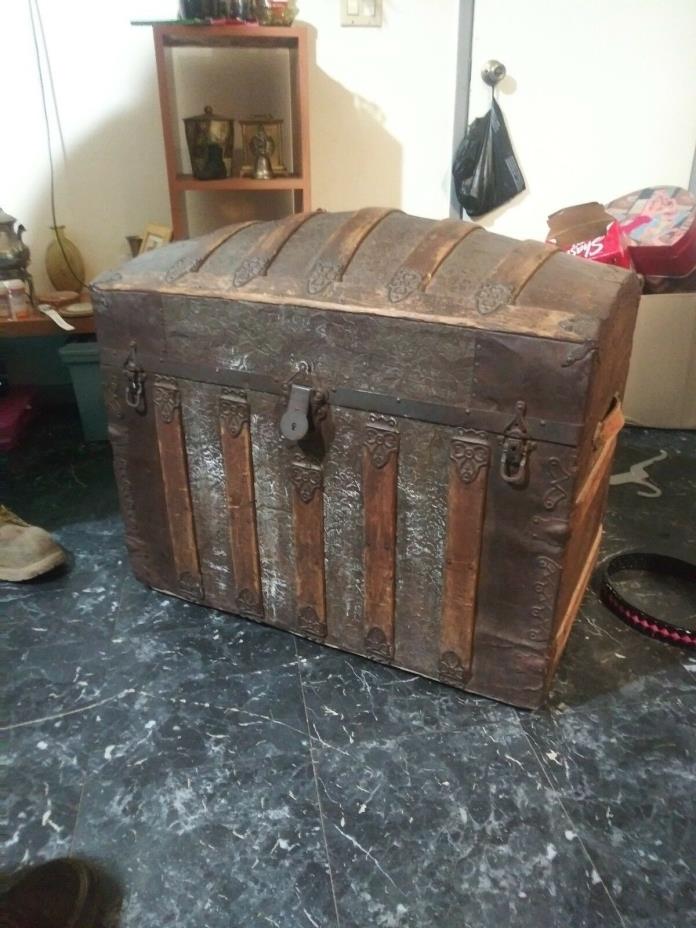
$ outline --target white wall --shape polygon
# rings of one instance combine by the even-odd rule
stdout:
[[[582,4],[569,0],[479,0],[476,5],[471,118],[486,109],[485,88],[476,75],[487,57],[501,58],[511,73],[500,96],[529,190],[490,222],[497,230],[521,237],[544,237],[546,214],[562,206],[590,199],[604,200],[650,183],[688,184],[696,124],[693,83],[696,13],[695,0],[585,0]],[[455,80],[458,0],[386,0],[382,29],[346,29],[339,26],[339,0],[300,0],[300,18],[312,27],[315,62],[310,71],[311,143],[314,206],[344,210],[369,204],[390,205],[431,217],[447,216]],[[169,214],[151,29],[130,27],[130,19],[173,15],[177,0],[40,1],[65,140],[65,158],[55,138],[58,214],[85,256],[89,276],[121,261],[127,254],[123,237],[150,222],[169,223]],[[37,283],[44,287],[43,253],[49,240],[48,169],[27,3],[0,0],[4,79],[13,76],[3,95],[3,131],[0,143],[0,205],[26,224]]]
[[[300,17],[316,28],[316,66],[310,72],[312,164],[314,205],[332,209],[348,209],[368,205],[396,206],[413,213],[439,219],[449,214],[450,170],[457,48],[458,0],[384,0],[384,22],[382,28],[342,28],[339,24],[339,0],[300,0]]]
[[[531,4],[512,0],[477,0],[475,12],[470,120],[486,110],[489,92],[477,75],[488,58],[497,58],[507,66],[508,76],[498,96],[528,188],[517,200],[482,221],[497,232],[523,238],[544,238],[547,231],[546,216],[559,208],[591,200],[606,201],[641,187],[659,184],[688,186],[696,136],[696,2],[692,0],[589,0],[535,0]]]

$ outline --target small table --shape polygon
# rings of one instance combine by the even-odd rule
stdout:
[[[34,308],[29,315],[21,319],[0,319],[0,338],[9,337],[44,336],[82,334],[95,334],[94,315],[72,317],[66,317],[66,321],[74,327],[74,332],[68,332],[60,328],[50,319]]]

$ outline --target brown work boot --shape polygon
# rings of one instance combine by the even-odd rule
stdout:
[[[0,898],[0,927],[5,928],[95,928],[98,912],[97,876],[90,865],[77,859],[65,858],[38,865],[20,876]]]
[[[28,580],[47,572],[64,563],[65,555],[63,550],[46,531],[38,527],[29,525],[4,506],[0,505],[0,580],[11,581],[21,581]]]

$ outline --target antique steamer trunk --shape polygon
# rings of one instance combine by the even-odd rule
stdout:
[[[622,419],[619,398],[625,381],[639,291],[638,279],[623,270],[582,261],[540,243],[515,241],[458,221],[435,222],[384,209],[363,209],[353,214],[305,213],[274,222],[245,223],[148,253],[96,281],[93,292],[117,480],[133,571],[143,582],[167,592],[523,707],[539,706],[549,687],[597,554],[612,455]]]

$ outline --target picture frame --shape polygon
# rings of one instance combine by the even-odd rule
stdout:
[[[143,234],[141,243],[138,254],[143,254],[167,244],[171,241],[172,235],[172,228],[167,226],[152,224],[148,224]]]

